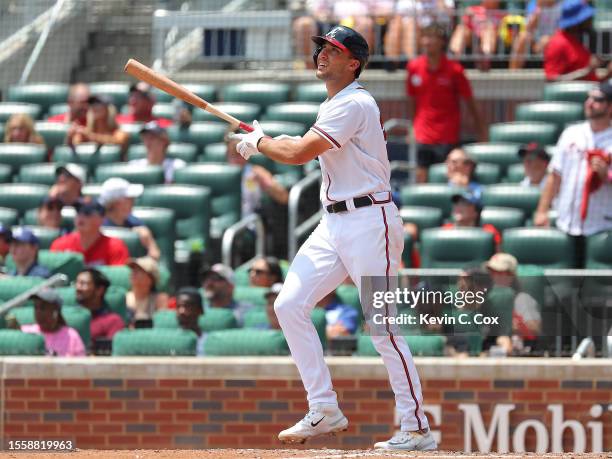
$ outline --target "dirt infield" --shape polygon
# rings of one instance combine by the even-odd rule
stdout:
[[[448,451],[424,452],[412,452],[359,450],[312,449],[308,450],[286,449],[271,450],[261,449],[213,449],[211,450],[77,450],[59,453],[1,452],[0,459],[10,458],[19,459],[26,457],[33,457],[37,459],[78,458],[103,458],[110,457],[120,459],[189,459],[193,458],[214,459],[264,459],[268,458],[307,459],[333,459],[366,458],[370,459],[428,457],[457,459],[462,458],[491,458],[495,457],[512,458],[534,457],[555,458],[563,457],[582,458],[612,458],[612,453],[592,453],[578,454],[574,453],[537,455],[533,453],[487,454],[455,452]]]

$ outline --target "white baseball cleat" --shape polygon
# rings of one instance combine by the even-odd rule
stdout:
[[[397,434],[387,441],[377,442],[374,446],[374,448],[394,450],[419,451],[437,450],[437,444],[430,431],[429,430],[423,434],[416,432],[410,432],[402,431]]]
[[[303,443],[308,439],[322,435],[335,433],[347,430],[349,422],[338,407],[324,407],[320,406],[313,406],[303,419],[293,426],[279,433],[278,438],[282,443]]]

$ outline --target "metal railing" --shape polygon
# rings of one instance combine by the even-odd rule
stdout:
[[[26,303],[32,295],[34,295],[45,288],[51,288],[68,285],[69,281],[67,276],[63,274],[56,274],[51,277],[40,284],[33,287],[4,303],[0,307],[0,317],[7,315],[12,309],[20,306]]]
[[[310,223],[304,226],[304,223],[308,222],[316,216],[320,215],[320,211],[312,216],[305,222],[299,225],[298,221],[299,207],[300,202],[306,190],[316,184],[317,186],[320,184],[321,174],[319,170],[315,170],[302,179],[291,188],[288,200],[288,259],[292,260],[298,249],[298,242],[308,229]]]
[[[242,232],[248,230],[255,230],[256,240],[256,247],[255,245],[256,256],[263,256],[265,252],[265,229],[261,218],[258,214],[254,213],[227,228],[223,234],[221,250],[222,252],[222,262],[227,266],[233,266],[233,247],[236,236]]]

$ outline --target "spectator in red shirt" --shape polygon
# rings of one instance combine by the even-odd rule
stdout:
[[[83,200],[76,204],[77,215],[75,221],[75,231],[60,237],[53,242],[50,248],[51,251],[66,251],[83,253],[85,265],[125,265],[129,258],[129,252],[124,242],[119,239],[106,236],[100,232],[104,217],[104,207],[96,201],[87,201]]]
[[[547,81],[562,81],[579,80],[598,81],[599,79],[596,74],[596,69],[602,66],[603,62],[598,56],[594,56],[582,43],[582,37],[592,31],[592,22],[595,9],[584,0],[565,0],[562,5],[561,16],[559,23],[559,28],[551,38],[544,51],[544,69]],[[612,63],[608,63],[606,74],[602,80],[609,78],[612,74]]]
[[[90,93],[89,86],[84,83],[76,83],[71,86],[69,92],[67,101],[69,108],[68,112],[52,116],[48,118],[48,121],[62,123],[75,123],[81,126],[85,126],[87,121],[87,112],[89,108],[89,101]]]
[[[444,162],[449,152],[460,142],[460,99],[464,98],[475,125],[479,130],[479,140],[486,141],[486,132],[474,100],[470,84],[465,76],[463,68],[459,63],[448,59],[445,54],[447,39],[445,29],[436,23],[422,29],[421,42],[424,54],[407,64],[406,92],[409,97],[413,99],[414,129],[417,145],[417,167],[416,178],[419,183],[426,183],[428,169],[432,164]]]
[[[467,191],[461,194],[456,194],[452,196],[453,207],[452,214],[454,223],[445,223],[442,227],[448,229],[466,227],[477,227],[481,226],[483,230],[492,233],[496,247],[497,249],[501,242],[501,235],[497,229],[491,224],[480,225],[480,214],[482,210],[482,203],[480,197],[472,192]]]
[[[112,312],[104,298],[107,290],[110,286],[110,282],[106,276],[96,269],[88,268],[79,273],[76,278],[75,287],[76,299],[78,304],[88,309],[91,313],[91,323],[90,328],[92,344],[94,349],[96,348],[96,341],[100,339],[112,339],[115,333],[121,330],[125,327],[125,323],[119,314]]]
[[[131,86],[128,100],[129,114],[118,114],[115,121],[119,124],[148,123],[152,121],[157,121],[162,128],[166,128],[172,125],[172,121],[168,119],[154,117],[152,112],[155,101],[155,97],[151,91],[151,86],[143,82],[139,82]]]

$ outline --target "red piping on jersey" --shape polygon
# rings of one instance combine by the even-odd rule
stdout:
[[[328,181],[328,186],[326,190],[326,197],[329,201],[336,202],[337,202],[329,197],[329,190],[331,187],[331,178],[329,174],[330,173],[327,173]]]
[[[418,430],[422,430],[422,424],[418,415],[419,403],[415,395],[413,386],[406,361],[403,355],[397,346],[394,336],[390,330],[388,320],[385,326],[392,344],[395,350],[398,354],[401,360],[409,385],[411,395],[415,403],[415,410],[414,414],[417,420]],[[390,271],[389,240],[388,229],[385,208],[381,207],[382,214],[385,227],[385,234],[386,264],[386,288],[388,292],[390,288],[390,283],[389,279]],[[389,316],[388,304],[385,303],[386,316]]]
[[[313,124],[312,128],[323,135],[338,148],[341,148],[341,146],[333,137],[317,126]]]
[[[380,201],[376,200],[373,194],[368,194],[368,196],[372,201],[375,204],[383,204],[390,203],[392,199],[391,194],[389,191],[389,198],[386,200]]]

